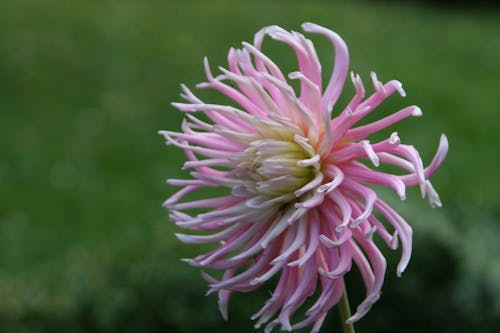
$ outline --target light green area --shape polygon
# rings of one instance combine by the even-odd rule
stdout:
[[[0,332],[14,332],[251,332],[253,327],[248,317],[259,309],[269,291],[237,297],[230,311],[230,322],[225,324],[216,312],[216,297],[204,298],[205,285],[198,272],[177,260],[199,253],[204,249],[180,245],[173,235],[174,229],[160,203],[174,191],[164,183],[166,178],[182,177],[183,153],[171,147],[165,148],[163,139],[155,133],[160,129],[177,130],[182,116],[168,103],[179,100],[179,83],[194,84],[204,80],[202,57],[208,56],[214,69],[226,63],[227,50],[249,40],[264,25],[276,24],[298,31],[302,22],[311,21],[336,30],[349,44],[352,67],[370,87],[369,70],[375,70],[381,80],[400,79],[409,97],[405,99],[395,96],[381,107],[378,117],[413,103],[422,107],[424,117],[405,121],[395,128],[403,141],[415,144],[428,164],[442,132],[447,133],[451,149],[445,164],[432,180],[446,207],[434,211],[417,199],[417,191],[409,191],[409,198],[400,208],[415,229],[415,256],[403,279],[395,279],[395,259],[391,263],[382,299],[359,325],[361,332],[468,332],[476,324],[476,332],[494,332],[500,321],[500,248],[500,186],[498,133],[500,129],[500,15],[497,11],[435,8],[422,6],[366,2],[302,1],[88,1],[37,1],[7,0],[0,4]],[[265,46],[287,71],[296,70],[292,52],[266,42]],[[331,69],[331,45],[314,36],[326,76]],[[215,94],[203,92],[203,97],[222,102]],[[354,306],[364,290],[353,290]],[[325,333],[341,327],[328,322]],[[342,96],[343,104],[351,96]]]

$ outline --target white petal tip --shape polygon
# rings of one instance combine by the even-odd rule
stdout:
[[[401,278],[406,268],[406,265],[402,266],[403,265],[399,265],[397,268],[396,274],[398,278]]]
[[[316,24],[310,22],[306,22],[302,24],[301,27],[304,31],[309,32],[314,31],[317,26]]]
[[[411,116],[418,117],[422,116],[422,110],[417,106],[415,106],[411,114],[413,115]]]
[[[389,139],[389,143],[392,144],[398,144],[400,141],[400,139],[397,132],[393,132],[395,133],[392,133]]]
[[[175,233],[175,235],[180,241],[184,241],[182,240],[186,239],[186,235],[184,235],[179,233]]]
[[[447,152],[449,144],[447,137],[443,132],[440,137],[440,146],[444,147],[442,149]]]

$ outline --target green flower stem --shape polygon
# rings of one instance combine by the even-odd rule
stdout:
[[[344,291],[342,296],[338,305],[340,316],[342,323],[343,333],[355,333],[354,327],[352,323],[346,323],[347,320],[351,317],[351,313],[347,293],[347,291],[344,287]]]

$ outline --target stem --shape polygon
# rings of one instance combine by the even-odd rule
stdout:
[[[346,333],[355,333],[354,327],[352,323],[346,323],[347,320],[351,317],[351,313],[347,293],[347,291],[344,287],[344,291],[342,296],[338,305],[340,316],[342,323],[343,332]]]

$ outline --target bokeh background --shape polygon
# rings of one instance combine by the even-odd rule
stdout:
[[[399,203],[390,192],[387,196],[415,228],[413,260],[401,280],[394,274],[399,252],[384,251],[390,261],[382,298],[357,325],[357,332],[500,332],[500,144],[500,13],[493,1],[474,2],[398,1],[69,1],[5,0],[0,2],[0,332],[146,332],[254,332],[249,316],[258,310],[272,288],[263,288],[257,293],[236,295],[231,302],[229,322],[224,322],[217,311],[216,295],[205,297],[206,285],[198,271],[178,260],[203,252],[203,248],[182,245],[176,240],[162,201],[175,191],[164,183],[167,178],[181,178],[182,152],[165,146],[158,129],[178,129],[182,116],[168,104],[179,99],[179,83],[194,84],[203,80],[202,58],[207,55],[214,67],[224,64],[229,47],[238,47],[242,40],[251,41],[256,30],[274,23],[298,31],[302,22],[311,21],[336,30],[349,44],[352,68],[363,76],[368,87],[370,70],[375,70],[383,82],[395,78],[403,82],[408,98],[393,97],[380,108],[381,115],[415,103],[422,108],[425,116],[400,123],[396,128],[404,141],[416,144],[428,164],[434,152],[441,132],[447,133],[451,147],[447,160],[432,180],[444,203],[443,209],[432,209],[411,190],[405,203]],[[268,44],[269,50],[286,70],[295,70],[291,51]],[[353,306],[361,299],[364,291],[355,270],[347,277]],[[326,40],[314,37],[327,74],[332,65],[332,49]],[[337,313],[333,310],[321,332],[340,332]],[[203,91],[202,95],[218,100],[218,96]],[[341,101],[349,100],[349,88]]]

